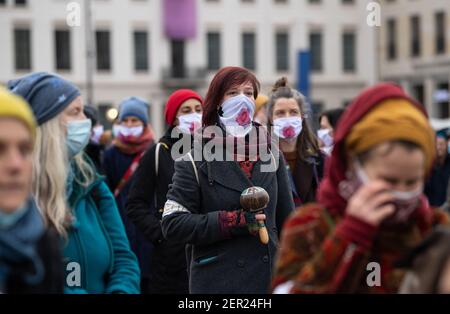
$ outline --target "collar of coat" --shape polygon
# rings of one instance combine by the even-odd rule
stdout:
[[[255,162],[252,173],[252,177],[250,180],[240,167],[238,161],[216,161],[218,160],[206,161],[205,159],[196,162],[198,169],[205,174],[208,179],[208,184],[212,185],[216,183],[238,192],[241,192],[246,189],[253,186],[259,186],[266,189],[270,187],[272,181],[276,175],[279,165],[279,159],[281,156],[276,157],[276,155],[271,151],[266,157]]]

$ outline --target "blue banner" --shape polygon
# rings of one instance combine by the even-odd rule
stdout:
[[[309,50],[305,50],[307,51],[299,51],[298,54],[298,58],[297,67],[298,65],[297,74],[298,89],[309,101],[310,93],[310,54]]]

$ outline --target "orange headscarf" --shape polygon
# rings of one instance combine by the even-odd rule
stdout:
[[[379,104],[369,112],[357,123],[352,128],[345,141],[345,149],[349,155],[358,155],[369,150],[375,146],[384,142],[399,140],[403,140],[417,144],[425,154],[425,172],[431,169],[435,156],[435,137],[434,132],[425,115],[415,107],[412,103],[405,99],[388,99]]]

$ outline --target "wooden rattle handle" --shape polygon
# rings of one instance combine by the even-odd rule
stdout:
[[[259,235],[261,243],[266,244],[268,244],[269,240],[269,237],[267,229],[265,225],[264,220],[258,220],[259,231]]]

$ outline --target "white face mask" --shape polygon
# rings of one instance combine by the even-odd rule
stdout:
[[[91,138],[91,141],[96,144],[99,144],[100,140],[100,138],[104,132],[104,127],[101,125],[94,127],[93,130]]]
[[[423,192],[423,185],[420,185],[419,187],[413,190],[405,192],[401,191],[392,190],[391,193],[394,197],[393,204],[396,209],[393,215],[387,218],[384,223],[389,224],[394,224],[406,222],[411,215],[417,207],[420,201],[420,197]],[[356,175],[362,184],[367,184],[370,180],[369,178],[358,161],[356,161],[355,164]]]
[[[120,126],[119,135],[121,135],[124,137],[137,137],[141,136],[144,130],[144,127],[142,126],[132,127]]]
[[[323,143],[325,147],[331,147],[333,144],[333,137],[329,134],[331,134],[331,130],[329,129],[320,129],[322,130],[318,130],[318,137]]]
[[[326,156],[330,156],[332,155],[333,147],[334,146],[329,146],[331,147],[325,147],[321,148],[321,150]]]
[[[221,107],[223,113],[221,117],[220,116],[220,121],[223,126],[228,134],[235,137],[243,137],[247,135],[251,130],[253,126],[253,118],[255,110],[255,105],[253,101],[248,97],[242,94],[237,96],[230,98],[223,103]]]
[[[178,127],[183,133],[188,134],[193,134],[197,129],[201,127],[202,119],[202,114],[196,113],[191,113],[193,114],[189,114],[178,117],[179,123]]]
[[[279,118],[274,120],[274,133],[279,137],[283,139],[290,140],[295,140],[300,134],[302,130],[302,118],[300,117],[289,117],[285,118]]]
[[[112,131],[114,138],[118,137],[120,133],[121,129],[121,125],[119,125],[115,124],[114,126],[113,124]]]

